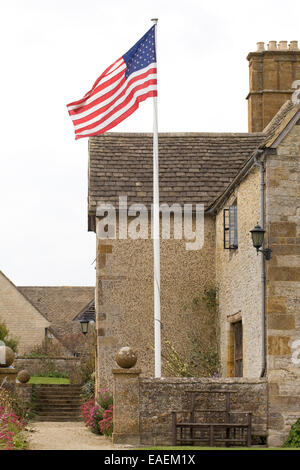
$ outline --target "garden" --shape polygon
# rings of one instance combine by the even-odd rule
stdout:
[[[29,445],[28,435],[30,418],[32,418],[32,412],[30,404],[23,401],[14,391],[9,389],[9,384],[3,383],[0,384],[0,450],[23,450],[28,449]]]
[[[86,427],[90,429],[94,434],[103,435],[106,437],[111,437],[113,432],[113,398],[110,392],[106,388],[95,397],[95,395],[92,382],[87,382],[83,387],[83,393],[84,401],[81,407],[82,416]]]

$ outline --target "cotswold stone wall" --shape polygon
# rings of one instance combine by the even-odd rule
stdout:
[[[300,127],[298,123],[288,134],[277,149],[277,155],[271,155],[267,158],[266,167],[266,205],[268,237],[272,253],[272,259],[266,262],[267,274],[267,290],[266,294],[267,312],[267,363],[269,383],[270,429],[269,445],[279,445],[283,443],[292,425],[300,416],[300,366],[299,361],[300,341]]]
[[[14,364],[18,370],[27,369],[31,375],[36,375],[49,369],[67,373],[71,376],[75,370],[81,367],[81,360],[77,358],[71,357],[35,358],[19,357],[15,359]]]
[[[112,387],[112,369],[115,365],[114,360],[116,351],[123,346],[130,346],[137,352],[139,363],[144,375],[154,375],[153,360],[154,353],[153,308],[153,240],[129,240],[108,240],[107,244],[97,241],[97,277],[96,300],[98,355],[97,384],[99,388]],[[206,288],[215,287],[215,227],[213,218],[205,217],[204,247],[198,251],[186,251],[185,240],[161,240],[161,302],[162,344],[169,339],[178,351],[184,353],[189,350],[191,343],[189,335],[196,330],[201,319],[200,315],[205,316],[206,312],[195,312],[189,307],[194,299]]]
[[[188,391],[204,391],[215,390],[236,392],[231,394],[231,408],[234,412],[253,412],[253,436],[267,436],[267,383],[266,379],[227,378],[223,379],[193,378],[168,378],[158,379],[139,377],[139,371],[114,370],[115,383],[114,392],[114,432],[113,439],[115,443],[139,443],[143,445],[172,445],[171,411],[189,410],[191,403],[191,398]],[[205,395],[204,408],[225,409],[224,396],[211,393]]]
[[[20,383],[16,384],[16,391],[19,396],[25,405],[25,403],[31,403],[33,398],[32,396],[34,388],[34,385],[30,384],[23,384]]]
[[[258,223],[260,215],[260,190],[259,186],[260,180],[259,169],[255,168],[239,185],[216,217],[216,275],[219,298],[220,336],[220,350],[223,376],[234,376],[233,349],[233,321],[242,320],[243,330],[243,376],[250,378],[260,377],[262,366],[262,335],[261,320],[262,302],[261,273],[261,255],[257,256],[251,240],[250,230]],[[223,209],[228,207],[236,200],[237,202],[238,226],[238,248],[234,250],[224,250],[224,236]]]

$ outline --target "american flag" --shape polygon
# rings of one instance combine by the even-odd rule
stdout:
[[[132,48],[103,72],[101,76],[97,79],[92,88],[82,99],[73,102],[67,105],[68,111],[75,128],[75,138],[77,139],[101,134],[114,127],[133,113],[139,107],[139,103],[145,100],[149,97],[157,96],[157,73],[155,39],[155,24]]]

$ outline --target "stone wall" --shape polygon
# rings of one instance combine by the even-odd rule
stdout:
[[[300,416],[300,367],[299,363],[300,341],[300,228],[300,125],[295,125],[276,150],[278,155],[269,155],[266,162],[266,205],[268,238],[272,252],[272,259],[266,262],[267,273],[267,290],[266,294],[267,310],[267,366],[270,385],[270,436],[269,441],[270,445],[279,445],[283,443],[292,425]]]
[[[16,391],[19,396],[25,405],[25,403],[31,403],[33,398],[32,394],[33,396],[34,385],[30,384],[25,384],[17,383],[16,386]]]
[[[14,364],[18,370],[27,369],[31,375],[37,375],[42,372],[50,369],[55,370],[60,372],[64,372],[72,376],[74,372],[77,369],[81,367],[81,361],[79,358],[71,357],[55,357],[51,358],[47,357],[43,358],[35,358],[19,357],[15,359]]]
[[[35,346],[41,344],[45,337],[45,328],[47,328],[51,325],[22,294],[18,290],[10,280],[0,271],[0,320],[5,322],[11,335],[19,340],[18,349],[19,355],[29,351]]]
[[[260,212],[260,179],[259,170],[257,166],[240,184],[216,216],[216,277],[219,296],[220,338],[220,351],[223,376],[234,376],[233,351],[233,323],[236,319],[242,320],[243,330],[243,376],[250,378],[260,377],[262,366],[261,306],[262,302],[261,273],[261,256],[257,256],[249,232],[259,222]],[[236,200],[237,202],[238,226],[238,248],[234,250],[224,249],[224,236],[223,209],[228,207]]]
[[[131,346],[138,354],[140,366],[144,375],[154,375],[153,364],[154,348],[153,315],[153,240],[109,240],[107,244],[97,241],[97,278],[96,301],[98,354],[97,383],[100,388],[107,386],[112,387],[112,376],[111,371],[114,366],[115,351],[123,346]],[[199,330],[199,321],[204,319],[207,312],[204,307],[202,312],[194,312],[190,307],[194,298],[198,296],[206,288],[215,287],[215,231],[214,218],[207,216],[205,220],[205,240],[203,248],[198,251],[186,251],[185,240],[161,240],[161,301],[162,345],[166,339],[171,341],[178,350],[184,354],[188,353],[191,343],[188,334]],[[202,335],[207,334],[204,329]]]
[[[120,370],[114,370],[115,383],[114,392],[114,432],[113,439],[114,443],[128,443],[146,445],[172,445],[171,411],[188,410],[191,404],[188,390],[204,391],[215,390],[236,392],[231,394],[231,410],[237,412],[253,412],[253,436],[267,436],[267,410],[268,404],[267,383],[266,379],[227,378],[223,379],[193,378],[168,378],[158,379],[139,377],[139,371]],[[206,395],[205,408],[224,408],[224,397],[216,394]]]

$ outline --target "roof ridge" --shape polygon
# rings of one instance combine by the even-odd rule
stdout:
[[[257,132],[253,133],[245,132],[159,132],[159,136],[178,137],[186,137],[190,136],[192,137],[199,136],[203,137],[207,136],[211,136],[215,137],[218,136],[222,136],[252,137],[263,136],[265,132]],[[132,137],[152,137],[153,133],[151,132],[146,133],[140,132],[141,133],[135,132],[110,132],[112,133],[107,132],[107,133],[96,136],[90,137],[90,140],[94,140],[103,139],[110,137],[127,137],[125,136]]]
[[[275,131],[276,129],[280,124],[284,118],[289,112],[295,106],[291,100],[287,100],[281,107],[274,116],[264,129],[263,131],[267,136]]]

